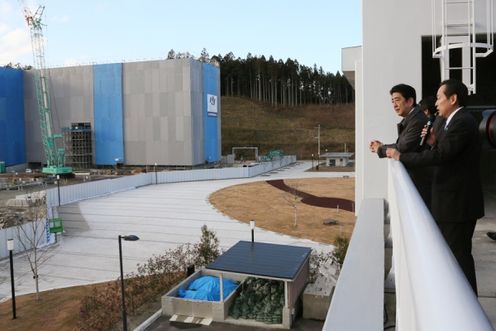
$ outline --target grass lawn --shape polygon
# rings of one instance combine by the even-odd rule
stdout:
[[[210,196],[210,202],[218,209],[227,215],[243,222],[248,222],[253,219],[256,221],[256,226],[272,231],[282,233],[301,238],[309,239],[319,242],[332,244],[338,235],[350,238],[355,222],[355,216],[353,212],[312,206],[299,202],[293,203],[294,196],[271,186],[264,181],[233,186],[217,191]],[[285,180],[286,184],[301,191],[322,197],[333,197],[354,200],[354,178],[312,178],[310,179],[299,179]],[[324,225],[323,221],[328,219],[337,220],[338,225]],[[296,204],[297,226],[294,226],[295,213],[294,206]]]

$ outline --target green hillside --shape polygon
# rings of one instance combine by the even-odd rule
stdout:
[[[231,148],[237,146],[245,146],[258,147],[260,156],[272,149],[281,149],[287,154],[295,154],[299,158],[310,158],[312,153],[317,155],[317,124],[321,125],[321,152],[344,151],[344,144],[346,143],[348,151],[354,151],[354,104],[324,105],[306,105],[301,107],[283,108],[274,108],[267,104],[245,98],[229,97],[222,97],[222,155],[231,154]]]

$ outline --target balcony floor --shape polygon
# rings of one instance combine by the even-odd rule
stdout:
[[[479,295],[479,300],[490,320],[496,330],[496,242],[487,237],[486,233],[489,231],[496,231],[496,193],[485,192],[486,204],[486,216],[482,219],[478,221],[473,238],[473,254],[476,266],[476,271]]]

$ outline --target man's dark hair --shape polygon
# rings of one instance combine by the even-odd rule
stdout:
[[[421,111],[423,111],[427,110],[430,116],[434,115],[437,111],[435,104],[436,100],[436,98],[432,96],[429,96],[419,101],[419,106]]]
[[[407,101],[409,98],[413,98],[413,104],[416,105],[416,93],[415,89],[411,86],[404,84],[399,84],[394,86],[393,86],[390,91],[390,96],[394,93],[400,93]]]
[[[449,79],[442,82],[441,81],[440,87],[445,86],[444,94],[445,94],[447,98],[451,97],[453,95],[457,95],[458,105],[461,106],[466,106],[467,101],[468,97],[468,90],[465,84],[458,80],[453,79]]]

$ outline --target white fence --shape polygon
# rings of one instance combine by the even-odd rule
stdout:
[[[12,239],[14,240],[14,248],[13,253],[15,254],[24,251],[24,248],[31,249],[35,241],[33,233],[36,231],[37,235],[36,243],[38,248],[46,245],[50,240],[50,236],[48,226],[48,222],[44,221],[40,221],[40,223],[34,223],[30,222],[22,225],[22,230],[15,227],[11,227],[0,230],[0,260],[9,256],[9,252],[7,249],[7,240]],[[19,241],[23,241],[24,245]]]
[[[248,178],[283,167],[292,163],[296,162],[296,156],[285,156],[283,158],[269,162],[263,162],[253,166],[230,168],[210,169],[190,170],[178,171],[154,172],[97,181],[68,186],[60,187],[60,204],[62,205],[90,198],[111,194],[117,192],[133,189],[137,187],[158,183],[160,184],[178,182],[227,179],[240,178]],[[49,208],[58,206],[58,202],[59,196],[57,187],[47,190],[47,205]]]
[[[396,330],[494,330],[480,305],[478,300],[446,243],[430,213],[420,197],[403,165],[399,161],[389,160],[389,201],[391,230],[393,242],[393,256],[394,276],[396,291]]]
[[[63,205],[90,198],[107,195],[113,193],[137,188],[138,187],[158,183],[166,183],[207,180],[215,180],[239,178],[248,178],[283,167],[296,162],[296,156],[285,156],[283,158],[269,162],[263,162],[252,166],[231,168],[191,170],[180,171],[154,172],[103,180],[60,187],[60,195],[59,197],[58,188],[53,188],[46,191],[47,205],[49,214],[51,215],[52,207],[58,206],[60,197],[60,204]],[[4,258],[8,256],[7,245],[7,240],[12,238],[17,239],[18,237],[16,228],[9,228],[0,230],[0,259]],[[40,242],[39,246],[45,245],[53,240],[46,227],[46,237],[44,242]],[[16,239],[14,253],[22,252],[22,247]],[[23,226],[29,234],[29,223]]]

